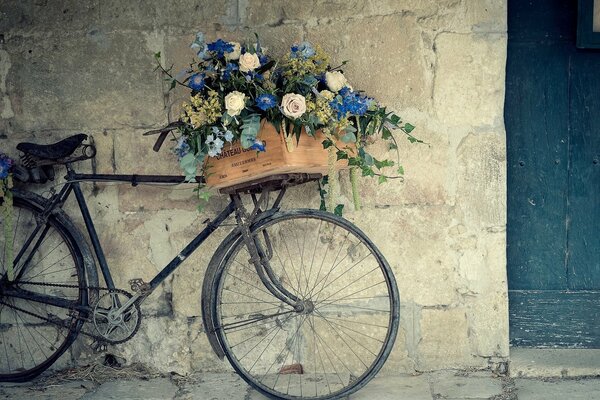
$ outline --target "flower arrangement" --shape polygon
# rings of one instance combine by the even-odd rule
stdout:
[[[256,36],[256,42],[243,44],[219,39],[208,44],[199,32],[191,46],[198,58],[188,68],[176,75],[172,74],[172,68],[166,69],[160,64],[160,53],[156,53],[159,68],[166,76],[172,90],[179,84],[191,90],[189,101],[184,104],[175,152],[188,180],[192,180],[203,166],[207,157],[219,156],[225,147],[238,139],[243,149],[265,150],[258,136],[262,119],[268,121],[285,137],[288,150],[292,151],[301,135],[314,136],[319,129],[326,138],[321,144],[330,152],[329,186],[331,192],[335,179],[333,166],[338,159],[346,159],[349,165],[355,205],[360,206],[356,184],[357,175],[377,177],[381,184],[390,178],[401,178],[404,170],[398,163],[388,159],[378,160],[367,152],[366,145],[376,140],[387,140],[390,149],[399,149],[391,130],[399,128],[411,142],[421,142],[410,134],[414,127],[349,84],[341,69],[346,63],[332,67],[329,56],[320,47],[304,42],[292,45],[288,54],[278,60],[271,58]],[[387,173],[389,167],[396,167],[392,174]]]
[[[0,152],[0,215],[2,218],[3,222],[5,242],[7,245],[5,251],[7,263],[7,272],[9,281],[13,279],[13,264],[12,266],[13,255],[12,240],[8,239],[12,238],[13,222],[13,199],[11,191],[13,185],[12,176],[10,172],[13,165],[13,160]]]

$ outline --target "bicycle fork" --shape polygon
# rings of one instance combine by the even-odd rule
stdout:
[[[263,235],[267,249],[264,249],[259,237],[252,234],[250,228],[255,216],[261,212],[260,206],[268,192],[266,191],[261,194],[261,198],[255,204],[255,208],[250,215],[248,214],[240,196],[236,194],[231,196],[236,208],[236,218],[241,234],[250,256],[250,261],[254,266],[261,281],[267,290],[277,298],[287,304],[294,308],[295,312],[303,312],[309,306],[301,299],[286,289],[269,264],[272,257],[272,251],[270,244],[270,239],[267,232],[263,231]]]

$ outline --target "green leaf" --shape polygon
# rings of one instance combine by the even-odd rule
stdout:
[[[392,114],[389,118],[390,123],[392,123],[394,125],[398,125],[399,122],[401,122],[401,118],[395,114]]]
[[[154,55],[154,57],[158,60],[160,60],[161,56],[161,52],[159,51],[160,52],[156,52]]]
[[[393,166],[395,164],[393,161],[389,160],[380,160],[374,159],[374,163],[376,167],[376,168],[381,169],[387,167]]]
[[[343,212],[344,205],[343,204],[339,204],[335,207],[334,212],[334,214],[341,217]]]
[[[198,193],[198,198],[206,202],[212,197],[212,193],[210,191],[206,190],[203,190]]]
[[[341,150],[339,150],[336,152],[337,160],[348,159],[348,155],[345,151]]]
[[[383,175],[380,175],[378,179],[378,183],[381,184],[387,182],[387,177]]]
[[[387,140],[392,138],[392,134],[390,130],[385,126],[383,126],[382,131],[382,138],[386,140]]]
[[[246,149],[253,145],[259,131],[260,127],[260,116],[256,114],[252,114],[244,119],[241,128],[241,135],[240,139],[242,148]]]
[[[174,79],[171,82],[169,91],[170,90],[171,90],[175,88],[177,83],[178,82]]]
[[[373,166],[374,165],[376,160],[369,154],[367,153],[361,148],[363,151],[362,157],[366,165],[371,166]]]
[[[198,161],[193,153],[189,153],[180,159],[179,163],[185,174],[185,180],[188,182],[195,182],[195,178],[197,170]]]
[[[399,166],[397,170],[397,173],[400,175],[404,175],[404,170],[403,166]]]
[[[327,139],[322,142],[322,144],[324,149],[326,149],[332,146],[333,146],[333,142],[329,139]]]
[[[347,143],[355,143],[356,141],[356,137],[354,133],[353,132],[349,132],[346,128],[346,132],[345,135],[341,137],[342,142]]]
[[[411,133],[415,128],[416,127],[409,123],[405,123],[405,124],[402,129],[407,133]]]

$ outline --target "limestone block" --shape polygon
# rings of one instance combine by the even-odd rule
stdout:
[[[182,374],[189,373],[191,369],[190,349],[188,337],[188,323],[186,318],[162,318],[147,317],[142,320],[142,327],[136,336],[129,341],[110,349],[111,353],[124,358],[128,364],[138,362],[162,372],[168,373],[172,371]]]
[[[463,3],[466,10],[466,23],[471,25],[473,31],[478,32],[506,32],[507,28],[507,2],[503,1],[487,0],[469,0]]]
[[[287,20],[300,20],[304,21],[313,18],[336,18],[362,14],[370,9],[369,2],[357,0],[345,1],[323,2],[316,1],[292,2],[281,0],[272,1],[266,0],[249,0],[245,10],[243,22],[251,26],[268,25],[275,25],[280,24]]]
[[[506,35],[500,34],[477,35],[469,34],[440,33],[437,37],[435,44],[438,61],[435,77],[434,104],[437,116],[441,123],[450,127],[463,126],[486,126],[501,127],[503,123],[503,114],[506,50]]]
[[[425,107],[429,102],[431,83],[428,78],[426,62],[420,56],[423,52],[423,43],[414,17],[407,16],[392,15],[380,17],[371,17],[358,20],[323,22],[308,28],[306,38],[312,42],[320,45],[332,56],[331,65],[338,65],[346,59],[350,61],[344,68],[344,73],[354,89],[363,90],[384,105],[398,105],[417,107]]]
[[[399,147],[399,162],[396,150],[390,150],[387,143],[380,142],[368,146],[365,150],[378,159],[388,159],[395,162],[396,166],[385,169],[384,173],[391,176],[398,176],[396,165],[402,165],[404,169],[403,180],[397,179],[390,179],[382,184],[378,184],[378,177],[366,177],[359,179],[359,190],[362,204],[366,207],[375,207],[401,205],[409,204],[414,205],[440,205],[452,203],[453,198],[451,197],[454,172],[451,167],[450,155],[448,151],[448,137],[442,132],[433,129],[437,128],[424,120],[410,120],[418,128],[412,133],[428,144],[411,144],[402,132],[396,131],[394,135]],[[344,196],[352,198],[351,188],[346,173],[342,173],[342,185]]]
[[[33,19],[30,27],[34,32],[45,31],[50,32],[59,30],[72,31],[84,31],[92,27],[96,27],[99,22],[99,9],[102,2],[99,0],[80,1],[76,0],[47,0],[43,1],[33,1]]]
[[[478,234],[479,248],[462,252],[460,260],[460,268],[461,274],[466,280],[465,287],[457,289],[463,293],[471,332],[471,339],[475,353],[485,357],[508,357],[509,353],[508,320],[508,302],[506,268],[506,242],[505,231],[494,233]]]
[[[224,227],[214,233],[189,257],[184,262],[173,274],[173,285],[175,289],[173,293],[173,309],[175,313],[190,317],[202,315],[202,311],[200,301],[205,272],[214,252],[230,229]],[[205,226],[201,220],[196,220],[180,232],[171,235],[170,237],[173,247],[179,250],[184,248]]]
[[[220,24],[227,25],[234,22],[232,18],[237,11],[238,6],[235,1],[209,1],[187,0],[178,0],[172,1],[167,4],[161,0],[152,0],[156,7],[156,20],[154,28],[161,28],[178,29],[182,32],[191,32],[202,31],[207,26],[211,26],[218,28]]]
[[[457,266],[457,257],[446,242],[447,228],[452,218],[451,210],[446,207],[413,207],[409,208],[391,207],[387,208],[366,209],[360,212],[346,213],[346,218],[354,222],[373,242],[381,251],[388,261],[396,277],[400,293],[401,302],[412,302],[425,306],[449,305],[457,300],[455,289],[458,277]]]
[[[226,358],[223,360],[219,359],[213,351],[211,347],[206,334],[203,329],[201,318],[197,317],[189,325],[189,329],[188,333],[190,350],[191,368],[192,371],[210,372],[233,372],[233,369]]]
[[[144,38],[132,34],[108,33],[96,30],[85,33],[70,32],[36,37],[12,37],[7,41],[6,48],[11,57],[12,65],[8,73],[7,86],[15,116],[14,130],[70,129],[75,130],[117,128],[132,126],[152,126],[163,121],[162,89],[154,71],[153,54],[146,49]]]
[[[157,138],[156,136],[142,136],[144,130],[138,130],[124,129],[114,134],[114,162],[116,172],[122,174],[129,174],[182,175],[176,155],[171,150],[175,143],[172,137],[168,137],[163,144],[159,152],[155,152],[152,148]]]
[[[418,345],[418,370],[434,370],[457,367],[476,366],[484,367],[483,362],[471,356],[469,341],[469,327],[465,308],[454,308],[450,309],[423,309],[420,325],[421,339]]]
[[[33,20],[33,0],[4,0],[0,6],[0,32],[6,32],[12,30],[25,30],[30,26]]]
[[[485,134],[470,134],[463,139],[457,149],[458,162],[457,205],[464,215],[465,224],[481,229],[485,227],[506,225],[506,148],[504,135],[499,133],[487,133]]]
[[[95,164],[96,168],[94,172],[101,174],[109,174],[115,172],[115,154],[114,149],[115,131],[103,130],[101,131],[86,131],[87,134],[92,137],[96,149]],[[82,166],[78,165],[78,172],[81,167]]]

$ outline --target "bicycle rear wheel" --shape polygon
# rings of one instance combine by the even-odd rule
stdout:
[[[40,214],[40,206],[15,194],[11,232],[8,237],[3,233],[7,221],[0,221],[0,381],[11,381],[16,382],[30,380],[45,370],[57,360],[75,340],[83,323],[81,316],[88,301],[84,271],[84,263],[76,242],[68,229],[60,222],[60,216],[52,214],[45,220]],[[8,278],[9,248],[14,249],[13,281]]]
[[[277,214],[258,223],[252,230],[280,284],[300,300],[295,306],[282,302],[266,289],[250,259],[245,243],[240,239],[226,256],[216,282],[216,300],[213,305],[213,317],[217,324],[217,335],[232,366],[250,385],[269,397],[289,399],[333,399],[343,397],[363,387],[380,369],[390,353],[397,333],[399,317],[399,297],[394,277],[384,257],[365,235],[351,223],[332,214],[311,210],[298,210]]]

